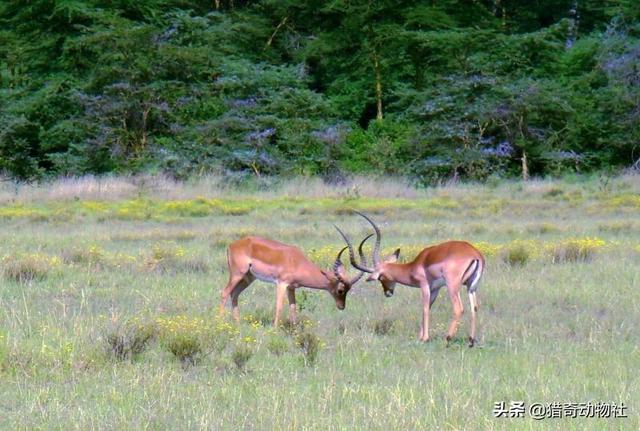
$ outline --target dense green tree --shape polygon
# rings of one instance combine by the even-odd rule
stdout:
[[[179,177],[211,170],[235,175],[318,174],[337,181],[347,172],[371,172],[412,175],[427,182],[456,175],[482,179],[490,175],[550,174],[630,165],[638,159],[640,131],[640,3],[632,0],[446,0],[415,1],[383,0],[242,1],[236,0],[13,0],[0,3],[0,171],[29,180],[49,175],[159,170]]]

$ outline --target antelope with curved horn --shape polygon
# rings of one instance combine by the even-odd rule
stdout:
[[[289,319],[294,325],[296,321],[296,307],[295,288],[303,287],[328,291],[334,299],[338,309],[343,310],[346,304],[346,296],[352,286],[361,279],[364,273],[362,272],[350,279],[346,279],[346,271],[341,261],[342,254],[347,248],[346,246],[339,252],[330,272],[322,270],[309,260],[299,248],[271,240],[255,236],[248,236],[230,244],[227,251],[229,271],[229,280],[221,295],[220,314],[224,313],[225,305],[230,295],[232,304],[232,316],[239,321],[238,296],[256,279],[276,284],[276,302],[274,326],[278,324],[285,294],[286,292],[290,306]],[[359,246],[360,258],[364,259],[362,247],[368,236]]]
[[[473,347],[476,342],[476,327],[478,307],[477,287],[485,266],[485,260],[481,253],[469,243],[461,241],[449,241],[425,248],[409,263],[398,263],[400,248],[389,256],[381,260],[380,254],[381,233],[377,225],[365,214],[355,211],[369,222],[374,229],[376,240],[372,255],[373,266],[369,268],[361,253],[361,264],[356,261],[352,245],[347,235],[338,229],[346,243],[349,250],[351,264],[359,270],[370,274],[366,281],[380,280],[385,296],[389,297],[393,295],[396,283],[421,288],[422,298],[422,322],[419,334],[420,341],[429,341],[429,313],[441,287],[446,286],[453,308],[453,317],[449,326],[446,339],[448,344],[455,334],[464,310],[460,296],[461,286],[466,286],[470,303],[471,319],[469,346]]]

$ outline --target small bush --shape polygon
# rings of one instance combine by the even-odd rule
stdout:
[[[514,243],[510,245],[503,251],[502,256],[502,260],[506,263],[511,266],[522,266],[526,264],[530,258],[530,253],[527,247],[523,244]]]
[[[158,244],[153,247],[151,255],[146,262],[147,268],[152,271],[156,271],[161,273],[176,272],[206,272],[210,269],[207,262],[200,258],[186,256],[186,250],[182,247],[169,244]]]
[[[289,346],[286,339],[278,336],[271,336],[268,340],[266,345],[269,352],[277,356],[279,356],[286,352],[289,348]]]
[[[59,266],[60,262],[58,258],[37,254],[31,254],[29,255],[7,256],[2,261],[3,275],[8,280],[23,283],[27,283],[36,280],[43,280],[51,273],[53,269]]]
[[[154,338],[156,331],[154,324],[136,323],[129,323],[124,325],[118,325],[109,330],[105,337],[107,345],[107,351],[110,356],[119,361],[133,359],[144,351],[150,341]]]
[[[310,366],[315,365],[317,358],[321,345],[321,339],[311,331],[305,330],[298,333],[296,337],[296,344],[302,350],[305,365]]]
[[[201,340],[197,335],[181,332],[165,337],[163,343],[170,352],[185,366],[195,365],[201,358],[203,353],[203,346]]]
[[[185,367],[196,364],[205,354],[205,350],[212,350],[223,351],[234,331],[233,326],[222,320],[210,321],[202,318],[180,315],[169,317],[162,317],[155,319],[159,330],[159,336],[162,346],[172,353]]]
[[[390,318],[384,318],[374,321],[373,329],[375,334],[383,336],[389,334],[393,328],[394,320]]]
[[[273,321],[274,315],[274,311],[271,309],[260,307],[255,310],[254,313],[245,315],[242,318],[242,320],[256,327],[259,326],[266,327],[271,325]]]
[[[239,371],[244,371],[246,365],[253,355],[252,349],[247,345],[242,344],[235,347],[232,353],[231,357],[233,362]]]
[[[303,315],[298,315],[298,318],[296,324],[292,324],[288,319],[280,322],[280,327],[284,332],[291,336],[295,336],[299,333],[303,332],[313,327],[313,323],[307,316]]]
[[[62,262],[66,264],[81,264],[93,266],[102,264],[104,259],[104,252],[100,247],[93,245],[88,248],[76,247],[63,250],[60,255]]]
[[[586,239],[572,239],[556,246],[553,251],[553,263],[587,262],[592,260],[598,252],[604,245],[604,241],[599,239],[584,238]]]
[[[602,232],[607,232],[615,234],[632,232],[636,229],[634,223],[627,221],[623,222],[615,222],[600,224],[597,229]]]

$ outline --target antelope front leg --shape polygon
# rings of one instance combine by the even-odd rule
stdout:
[[[287,284],[283,283],[278,283],[276,286],[276,304],[275,315],[273,325],[275,327],[277,327],[279,322],[279,318],[284,300],[285,293],[287,290]]]
[[[424,341],[425,342],[429,340],[429,325],[430,299],[431,293],[429,283],[424,283],[426,284],[421,285],[422,299],[422,322],[419,337],[420,341]]]
[[[289,320],[292,325],[295,325],[297,320],[296,311],[296,306],[295,289],[292,287],[290,285],[287,289],[287,293],[289,305]]]

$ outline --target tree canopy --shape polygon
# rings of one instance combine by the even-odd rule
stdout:
[[[241,175],[321,175],[334,180],[348,172],[410,175],[427,182],[456,175],[480,180],[492,175],[520,175],[522,170],[541,175],[632,165],[640,155],[640,2],[629,0],[434,0],[428,1],[358,0],[309,1],[275,0],[251,1],[217,0],[11,0],[0,3],[0,171],[21,179],[109,172],[165,172],[178,178],[205,171]]]

